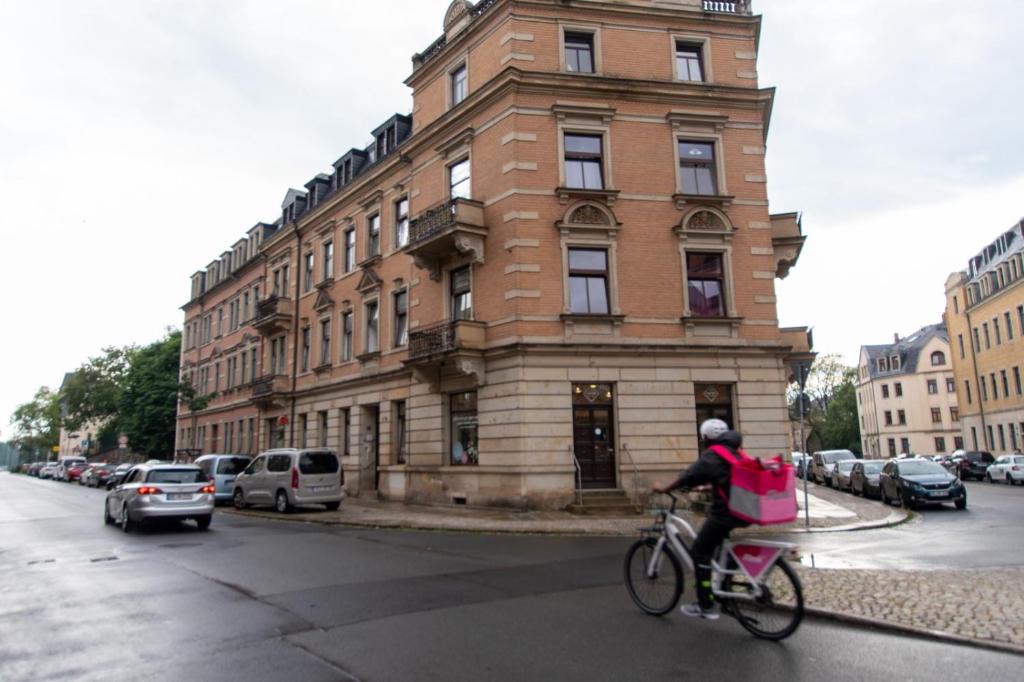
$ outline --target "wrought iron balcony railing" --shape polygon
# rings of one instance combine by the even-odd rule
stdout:
[[[458,199],[452,199],[430,209],[411,221],[409,228],[409,243],[413,244],[427,239],[455,225]]]
[[[457,344],[456,326],[457,322],[453,321],[447,321],[410,331],[409,340],[409,359],[419,359],[442,353],[448,353],[456,350]]]

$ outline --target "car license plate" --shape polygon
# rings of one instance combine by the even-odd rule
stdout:
[[[948,493],[945,491],[932,491],[928,494],[932,497],[943,497],[947,496]]]
[[[192,494],[188,493],[172,493],[167,496],[168,500],[176,501],[183,500],[192,500]]]
[[[329,491],[331,487],[332,486],[314,486],[309,490],[316,493]]]

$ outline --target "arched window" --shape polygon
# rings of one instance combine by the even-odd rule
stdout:
[[[931,362],[932,366],[940,366],[946,364],[946,359],[944,353],[940,351],[936,351],[931,354]]]

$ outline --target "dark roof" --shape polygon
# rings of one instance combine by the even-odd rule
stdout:
[[[920,354],[926,345],[934,338],[939,338],[949,344],[948,330],[943,322],[921,328],[916,332],[892,344],[862,346],[862,353],[866,354],[869,360],[868,367],[871,378],[883,376],[896,376],[916,373]],[[878,359],[891,357],[898,354],[900,361],[900,370],[882,372],[878,371]]]

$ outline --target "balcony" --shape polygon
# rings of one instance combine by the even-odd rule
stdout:
[[[286,375],[266,375],[253,382],[252,396],[251,401],[256,404],[266,406],[273,404],[282,400],[290,392],[291,386],[290,378]]]
[[[466,320],[444,322],[412,330],[409,336],[409,355],[404,364],[412,369],[419,380],[435,383],[444,376],[465,375],[475,375],[479,384],[483,385],[485,376],[483,359],[486,325],[482,322]]]
[[[791,268],[797,263],[806,239],[802,232],[800,215],[796,213],[781,214],[771,215],[772,241],[776,264],[776,277],[783,279],[787,277]]]
[[[751,7],[751,0],[722,1],[712,0],[702,0],[702,9],[706,12],[727,14],[748,15],[752,14]]]
[[[291,327],[293,308],[291,299],[275,296],[271,296],[257,304],[256,313],[253,325],[258,332],[266,336],[272,336],[279,333],[289,331]]]
[[[411,221],[409,228],[409,244],[402,250],[413,258],[417,266],[428,271],[432,280],[440,281],[442,267],[449,258],[458,255],[471,255],[475,263],[484,263],[484,243],[488,230],[485,222],[483,206],[480,202],[460,198],[447,201],[426,211]]]

